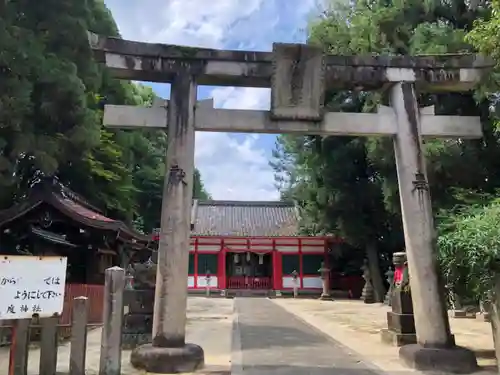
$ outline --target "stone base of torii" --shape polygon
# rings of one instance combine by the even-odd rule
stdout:
[[[401,347],[400,356],[410,366],[420,370],[441,370],[458,373],[473,372],[477,366],[474,354],[466,349],[456,347],[451,334],[434,252],[435,235],[422,141],[423,137],[460,138],[480,138],[482,134],[479,118],[442,115],[435,115],[433,107],[419,109],[417,101],[417,91],[468,91],[479,81],[483,70],[493,67],[492,62],[475,55],[429,57],[389,56],[324,56],[321,50],[305,45],[275,44],[272,52],[225,51],[133,42],[90,34],[89,38],[97,58],[106,64],[116,78],[172,83],[171,97],[166,105],[149,108],[106,106],[104,120],[106,126],[130,128],[167,128],[168,148],[166,159],[168,169],[164,185],[159,253],[157,272],[153,330],[153,343],[136,349],[131,356],[132,365],[150,372],[173,373],[193,371],[203,365],[203,351],[199,346],[185,343],[190,210],[194,167],[194,130],[205,131],[367,136],[389,136],[393,138],[408,262],[417,340],[417,344]],[[196,102],[196,84],[259,87],[271,87],[271,111],[263,111],[214,109]],[[377,113],[328,113],[323,108],[324,91],[332,88],[359,90],[378,89],[387,91],[391,107],[380,106]]]

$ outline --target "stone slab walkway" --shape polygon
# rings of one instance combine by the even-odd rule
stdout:
[[[268,299],[254,298],[236,298],[235,303],[235,310],[237,314],[233,336],[233,358],[232,375],[265,375],[269,374],[284,375],[328,375],[332,374],[347,375],[374,375],[378,372],[367,364],[362,362],[358,356],[319,331],[311,327],[280,306]]]
[[[339,342],[345,347],[357,353],[367,361],[382,369],[389,374],[420,374],[420,372],[407,368],[399,361],[398,348],[381,343],[380,330],[387,327],[386,314],[391,308],[380,304],[365,304],[361,301],[346,300],[324,301],[309,299],[272,299],[272,303],[280,307]],[[475,351],[481,370],[478,374],[496,374],[496,363],[493,351],[493,343],[490,323],[483,322],[475,319],[462,319],[450,318],[450,325],[458,345],[464,346]]]

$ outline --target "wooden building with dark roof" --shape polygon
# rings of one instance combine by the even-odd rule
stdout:
[[[210,288],[220,290],[239,290],[244,289],[274,291],[284,291],[293,289],[294,283],[292,274],[295,270],[298,274],[298,287],[305,291],[320,292],[322,287],[319,271],[322,262],[328,263],[328,250],[331,243],[335,241],[333,237],[321,237],[301,236],[298,232],[298,213],[293,203],[274,201],[253,202],[233,201],[195,201],[193,205],[191,224],[192,229],[189,265],[188,289],[205,289],[207,285],[207,275],[210,275]]]
[[[69,189],[55,180],[45,179],[34,185],[29,194],[17,204],[0,212],[0,254],[13,255],[25,254],[45,256],[52,255],[66,256],[68,260],[68,268],[67,283],[84,284],[101,284],[104,280],[104,270],[114,265],[125,266],[133,256],[152,245],[151,237],[139,233],[122,222],[105,216],[102,212]]]

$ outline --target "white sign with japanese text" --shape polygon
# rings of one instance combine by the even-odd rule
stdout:
[[[31,318],[35,313],[40,317],[49,317],[55,314],[61,314],[63,309],[67,263],[67,257],[49,256],[45,257],[29,256],[0,256],[0,320],[21,319]]]

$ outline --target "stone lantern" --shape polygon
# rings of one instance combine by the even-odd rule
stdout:
[[[299,281],[299,275],[297,271],[295,270],[293,270],[291,274],[292,275],[293,287],[293,297],[297,299],[298,293],[300,279]]]
[[[331,298],[329,290],[329,286],[330,270],[328,267],[326,267],[324,262],[321,262],[321,266],[319,270],[317,271],[321,274],[320,275],[322,282],[322,293],[320,297],[320,299],[325,300],[330,300]]]
[[[210,295],[211,277],[210,270],[207,270],[206,277],[205,276],[206,286],[206,296],[209,297]]]
[[[361,269],[363,273],[363,278],[365,282],[362,292],[362,299],[366,304],[370,304],[375,303],[375,298],[373,285],[371,279],[371,273],[369,267],[368,261],[365,258],[363,265]]]
[[[125,290],[133,290],[134,288],[134,271],[133,267],[129,264],[126,270],[125,283]]]

